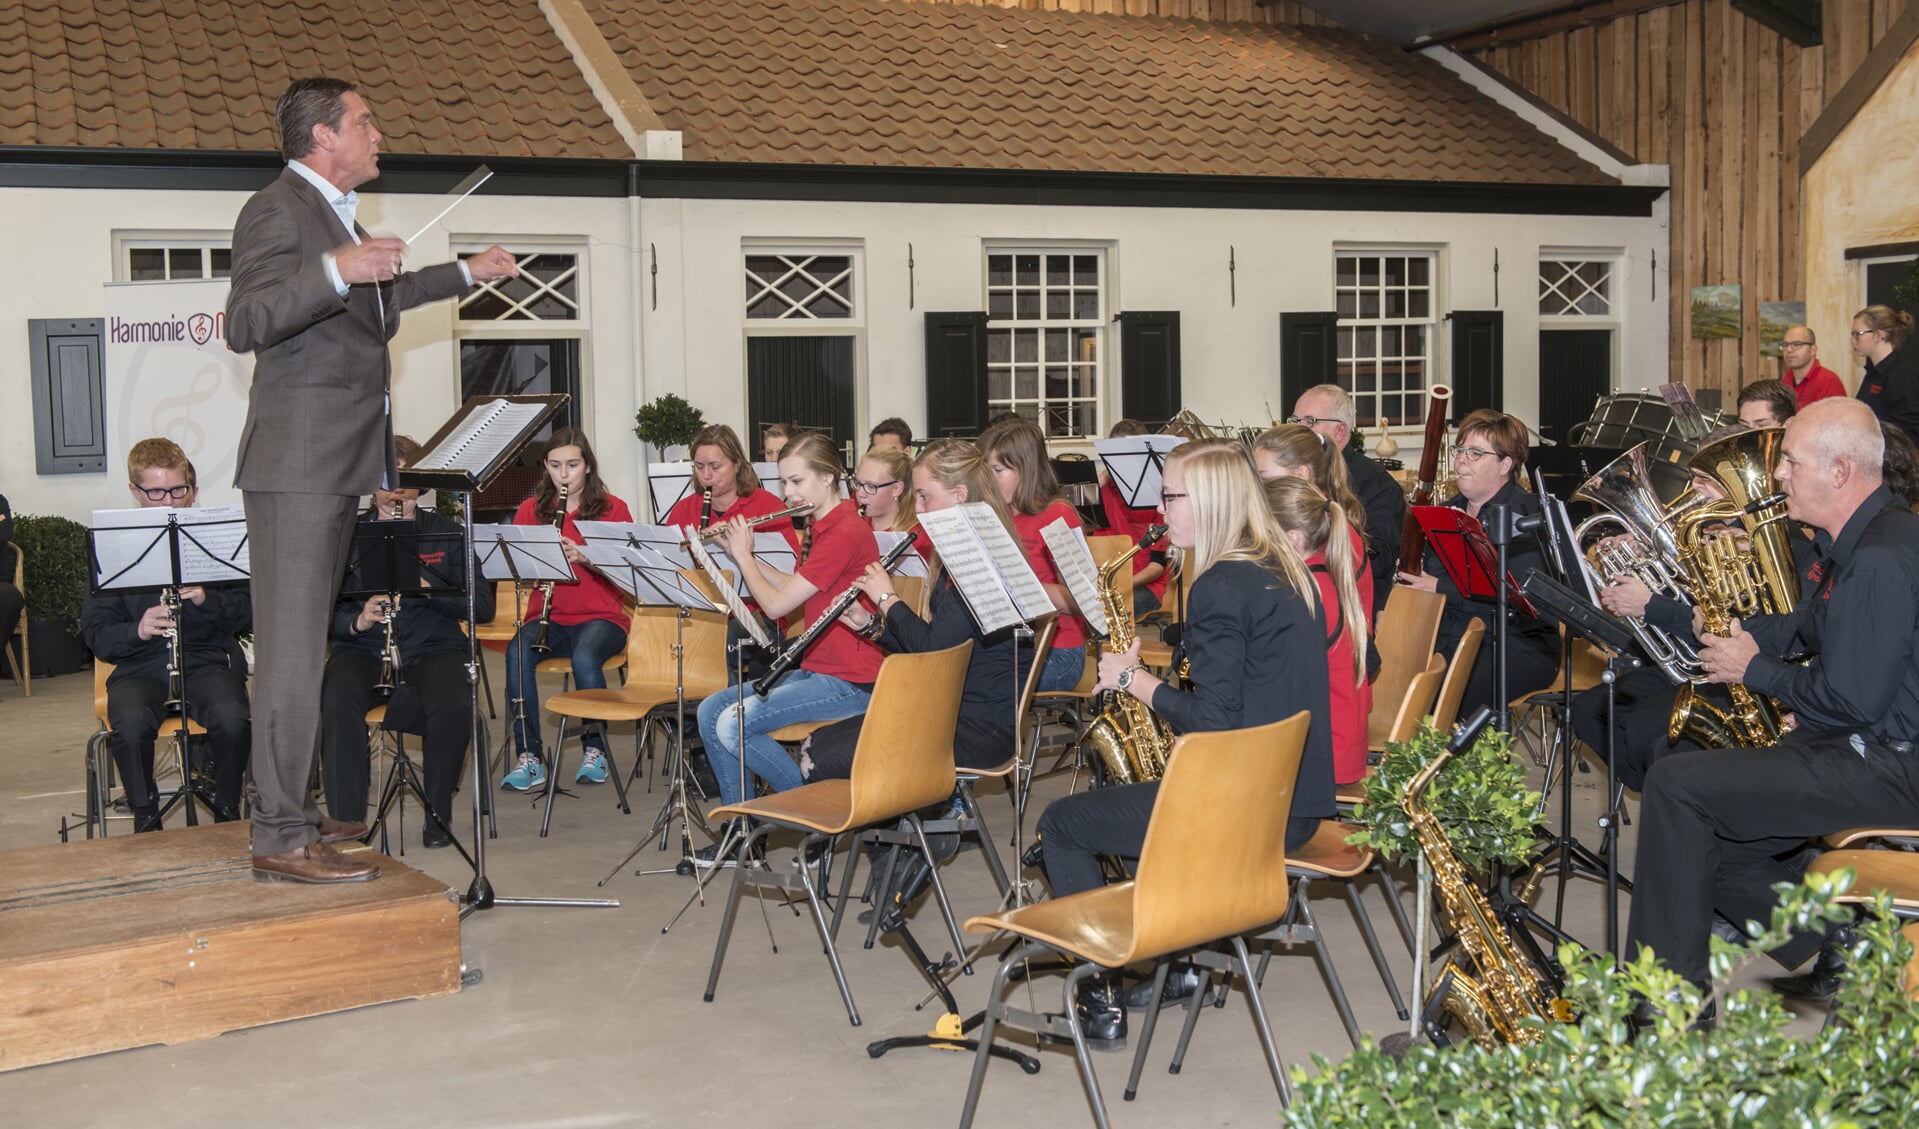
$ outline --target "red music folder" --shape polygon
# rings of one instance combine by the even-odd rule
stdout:
[[[1497,599],[1497,551],[1478,519],[1457,508],[1436,505],[1410,507],[1446,573],[1460,592],[1470,598]],[[1509,606],[1535,618],[1538,614],[1509,571],[1504,578]]]

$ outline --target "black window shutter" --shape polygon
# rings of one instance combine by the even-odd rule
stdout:
[[[1181,360],[1178,312],[1128,312],[1119,314],[1121,362],[1121,414],[1154,428],[1161,426],[1181,410]]]
[[[925,317],[926,364],[926,417],[928,438],[977,436],[986,427],[988,413],[987,366],[987,315],[983,312],[926,312]]]
[[[1503,311],[1454,311],[1448,315],[1452,330],[1452,358],[1451,371],[1454,395],[1452,419],[1455,423],[1471,411],[1482,408],[1503,411]]]
[[[1291,414],[1295,402],[1306,389],[1323,383],[1340,383],[1337,378],[1337,312],[1281,313],[1280,403],[1274,408],[1282,418]]]
[[[95,473],[106,470],[102,379],[103,320],[95,319],[33,319],[29,321],[37,473],[44,474]]]

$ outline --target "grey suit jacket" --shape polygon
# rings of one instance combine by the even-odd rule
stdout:
[[[391,424],[385,408],[391,369],[387,348],[403,309],[459,295],[468,287],[457,262],[405,273],[378,288],[384,298],[384,325],[375,286],[355,285],[343,299],[336,293],[323,263],[323,254],[348,242],[340,219],[317,189],[291,168],[248,200],[235,224],[231,288],[226,310],[227,338],[233,350],[255,353],[253,387],[237,460],[236,485],[243,490],[352,495],[369,493],[380,484],[390,448]]]

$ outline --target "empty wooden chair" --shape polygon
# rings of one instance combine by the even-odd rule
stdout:
[[[1369,721],[1369,745],[1382,747],[1397,720],[1401,703],[1412,680],[1428,668],[1434,654],[1445,599],[1436,593],[1402,585],[1393,588],[1375,626],[1374,641],[1381,658],[1380,672],[1373,685],[1374,705]]]

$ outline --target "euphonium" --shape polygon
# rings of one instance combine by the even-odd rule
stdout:
[[[1108,694],[1101,712],[1089,726],[1081,739],[1099,760],[1110,783],[1125,784],[1156,780],[1162,776],[1174,738],[1170,727],[1141,700],[1128,693],[1113,691]],[[1165,525],[1150,526],[1138,545],[1101,567],[1098,576],[1099,593],[1109,630],[1102,647],[1106,653],[1121,654],[1132,648],[1135,638],[1132,621],[1120,599],[1118,584],[1131,584],[1131,558],[1165,534]]]
[[[528,647],[535,654],[543,658],[550,654],[549,631],[551,609],[555,584],[551,581],[545,581],[539,586],[542,596],[542,607],[535,635]],[[568,496],[568,486],[562,483],[558,488],[556,507],[555,530],[562,529],[565,521]]]
[[[1574,539],[1585,548],[1580,560],[1597,586],[1603,588],[1629,576],[1636,578],[1655,595],[1694,603],[1684,584],[1671,517],[1695,506],[1700,499],[1689,489],[1670,505],[1661,499],[1653,481],[1647,459],[1648,443],[1643,443],[1622,454],[1586,481],[1574,496],[1595,503],[1600,511],[1577,526]],[[1675,637],[1639,618],[1626,621],[1643,649],[1675,685],[1689,681],[1703,674],[1696,648],[1690,639]],[[1602,544],[1616,534],[1613,544]]]
[[[1477,887],[1454,852],[1445,828],[1420,800],[1443,766],[1484,727],[1485,709],[1466,724],[1446,749],[1408,783],[1400,804],[1410,820],[1410,830],[1432,872],[1433,888],[1458,940],[1441,981],[1448,987],[1444,1005],[1479,1045],[1491,1050],[1504,1043],[1532,1044],[1543,1038],[1541,1028],[1523,1023],[1529,1017],[1562,1022],[1571,1020],[1569,1005],[1557,995],[1548,978],[1516,947],[1482,891]]]
[[[1785,499],[1773,490],[1772,472],[1780,460],[1783,428],[1744,431],[1701,448],[1691,461],[1694,473],[1709,477],[1725,488],[1727,499],[1693,507],[1675,519],[1675,540],[1684,574],[1702,614],[1705,632],[1725,636],[1734,618],[1763,613],[1788,614],[1797,609],[1798,576],[1790,544]],[[1765,747],[1778,742],[1782,711],[1776,702],[1739,684],[1727,685],[1734,706],[1730,713],[1699,697],[1692,686],[1681,687],[1668,728],[1669,742],[1687,738],[1706,747]],[[1740,532],[1710,529],[1737,522]]]

